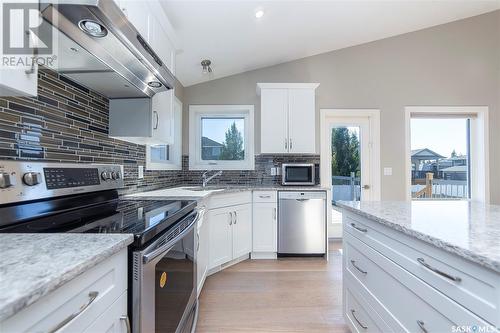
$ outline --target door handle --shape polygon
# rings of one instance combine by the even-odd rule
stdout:
[[[288,148],[288,140],[285,138],[284,144],[285,148],[286,151]]]
[[[128,316],[124,315],[125,316],[121,316],[120,319],[121,320],[125,322],[127,333],[132,333],[130,321]]]
[[[238,212],[234,211],[234,224],[236,224],[237,220],[237,213]]]
[[[232,225],[233,223],[233,212],[229,212],[229,225]]]
[[[362,189],[363,188],[365,190],[366,190],[370,189],[370,185],[363,185]]]
[[[290,137],[290,144],[289,145],[291,151],[293,149],[292,140]]]
[[[277,208],[273,208],[273,219],[276,220],[277,218]]]
[[[90,291],[88,295],[88,301],[79,308],[77,312],[71,314],[53,328],[47,332],[53,333],[57,331],[63,327],[75,318],[77,317],[89,307],[95,300],[98,297],[99,293],[98,291]]]
[[[158,129],[159,123],[159,116],[157,111],[153,111],[153,115],[154,114],[156,119],[155,126],[153,128],[154,130]]]

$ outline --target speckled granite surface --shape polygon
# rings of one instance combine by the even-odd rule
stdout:
[[[500,273],[500,206],[464,201],[423,201],[401,202],[392,201],[372,202],[345,202],[339,201],[338,206],[363,216],[411,236],[419,239],[451,253],[459,256]]]
[[[129,234],[0,234],[0,321],[11,316],[62,285],[124,248],[133,241],[133,236]]]
[[[146,192],[136,193],[126,196],[127,199],[132,198],[136,198],[145,199],[149,198],[160,199],[190,199],[195,200],[206,199],[212,195],[221,194],[233,193],[247,191],[263,191],[267,190],[288,191],[328,191],[331,189],[319,186],[238,186],[216,187],[208,186],[206,191],[198,191],[192,189],[197,189],[200,187],[192,186],[184,186],[182,187],[175,187]]]

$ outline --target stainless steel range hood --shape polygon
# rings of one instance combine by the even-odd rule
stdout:
[[[57,65],[53,69],[75,81],[110,98],[138,97],[151,96],[158,92],[174,88],[175,77],[129,21],[113,0],[71,0],[42,2],[40,7],[43,18],[59,31],[57,41]]]

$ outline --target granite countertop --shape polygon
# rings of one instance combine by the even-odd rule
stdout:
[[[145,199],[149,198],[160,199],[190,199],[194,200],[205,199],[214,194],[223,194],[247,191],[263,191],[267,190],[288,191],[329,191],[329,188],[318,186],[291,186],[271,185],[241,186],[216,186],[210,185],[203,191],[195,190],[200,188],[201,186],[186,185],[178,187],[168,188],[145,192],[130,194],[125,196],[127,199],[132,198],[136,198]]]
[[[0,234],[0,251],[2,258],[0,262],[0,321],[8,318],[92,267],[131,244],[134,236],[130,234],[77,234],[65,233],[63,234]]]
[[[394,201],[368,202],[352,202],[340,201],[336,204],[340,207],[363,216],[411,236],[431,244],[437,247],[500,273],[500,206],[466,201],[423,201],[400,202]]]

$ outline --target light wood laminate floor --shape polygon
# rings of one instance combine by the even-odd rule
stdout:
[[[197,332],[303,332],[349,332],[342,316],[342,264],[341,255],[338,249],[342,247],[340,242],[330,242],[330,261],[314,258],[291,258],[275,260],[248,260],[208,277],[200,296],[199,318]]]

